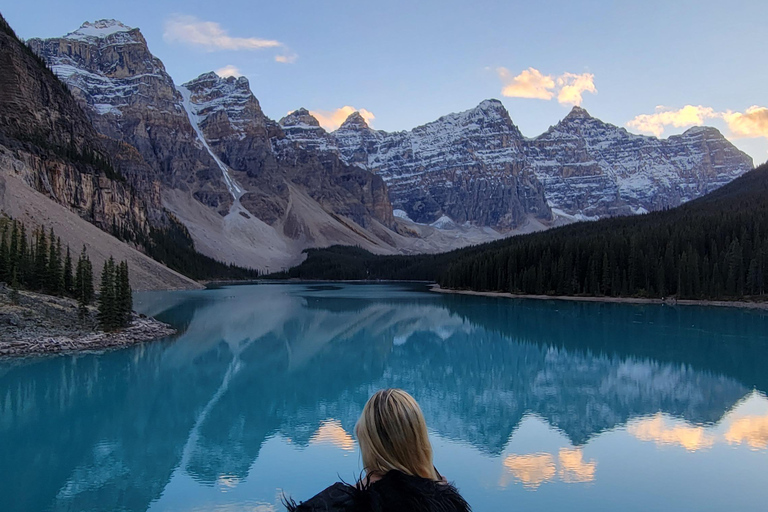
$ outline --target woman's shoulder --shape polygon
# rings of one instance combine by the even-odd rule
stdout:
[[[428,512],[435,511],[468,512],[471,508],[461,495],[454,485],[443,481],[436,481],[407,474],[394,470],[389,472],[380,480],[368,487],[369,491],[377,495],[372,501],[387,504],[381,509],[388,510],[415,510]]]
[[[351,485],[341,482],[337,482],[322,491],[308,500],[297,504],[291,499],[286,500],[285,505],[289,512],[310,512],[314,511],[343,512],[352,512],[356,510],[356,496],[360,491]]]

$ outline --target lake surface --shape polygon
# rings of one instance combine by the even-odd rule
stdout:
[[[417,285],[309,284],[267,284],[194,291],[136,294],[135,308],[174,325],[182,332],[175,338],[104,353],[0,361],[0,510],[255,511],[280,511],[282,493],[304,500],[339,478],[352,482],[362,469],[353,429],[362,406],[375,389],[403,387],[419,400],[430,428],[437,468],[458,486],[475,511],[724,511],[765,511],[768,497],[768,313],[721,308],[516,300],[434,294]]]

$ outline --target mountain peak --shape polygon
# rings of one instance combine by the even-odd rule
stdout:
[[[369,129],[369,126],[359,111],[355,111],[347,117],[347,118],[341,125],[339,129],[342,130],[356,130]]]
[[[104,38],[120,32],[129,32],[135,29],[130,27],[115,19],[103,19],[92,22],[86,21],[76,30],[63,36],[68,39],[77,39]]]
[[[587,110],[579,106],[574,106],[567,116],[566,116],[564,120],[569,119],[586,119],[592,117]]]
[[[319,128],[320,125],[317,119],[305,108],[299,108],[281,119],[278,123],[284,127],[292,127]]]

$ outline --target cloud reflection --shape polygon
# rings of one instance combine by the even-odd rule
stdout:
[[[310,437],[309,444],[330,444],[346,451],[353,451],[355,447],[355,442],[351,435],[344,430],[339,421],[331,419],[323,422],[315,433]]]
[[[740,444],[745,443],[754,449],[768,449],[768,415],[764,416],[748,416],[737,419],[733,421],[728,430],[724,435],[725,440],[730,444]]]
[[[564,448],[559,451],[559,476],[562,481],[568,483],[584,483],[594,481],[596,468],[597,464],[593,459],[586,463],[583,459],[583,453],[581,449],[570,449]]]
[[[679,445],[690,451],[696,451],[712,447],[715,442],[715,437],[707,432],[703,426],[692,426],[676,424],[666,418],[661,412],[651,417],[644,418],[634,422],[627,427],[627,432],[642,441],[652,441],[659,445]]]
[[[556,474],[556,469],[553,456],[548,453],[534,453],[536,454],[518,455],[510,455],[505,458],[503,462],[504,467],[514,478],[522,483],[524,487],[535,491],[542,483],[552,480]],[[503,474],[500,484],[503,488],[508,484],[508,479]]]

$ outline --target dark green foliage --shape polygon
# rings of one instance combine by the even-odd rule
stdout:
[[[100,287],[99,291],[98,314],[99,324],[104,331],[111,331],[116,330],[119,326],[119,318],[117,305],[115,261],[111,256],[105,263],[102,270]]]
[[[73,267],[70,249],[69,245],[67,245],[66,250],[66,254],[64,262],[63,275],[63,284],[64,292],[69,295],[74,294],[74,284]]]
[[[130,324],[131,316],[133,308],[132,294],[129,279],[129,271],[127,261],[123,261],[118,265],[116,273],[116,298],[118,315],[121,326],[126,326]]]
[[[388,279],[433,280],[447,288],[510,292],[525,294],[656,297],[731,299],[747,296],[763,299],[768,291],[768,165],[764,164],[713,193],[674,209],[638,216],[613,218],[594,222],[585,222],[436,255],[404,256],[375,256],[359,248],[337,247],[309,251],[304,264],[270,277],[316,279]]]
[[[128,272],[127,262],[122,262],[118,265],[111,256],[105,263],[102,271],[99,297],[98,312],[99,324],[104,331],[112,331],[126,327],[130,324],[132,308],[132,300]]]
[[[226,264],[198,253],[187,230],[183,224],[170,215],[171,222],[166,229],[159,229],[151,228],[149,241],[145,245],[148,255],[175,270],[193,279],[208,280],[218,279],[227,280],[242,280],[258,278],[259,274],[257,270],[240,267]]]
[[[87,306],[93,302],[94,293],[93,278],[93,268],[84,245],[82,251],[77,263],[74,279],[74,295],[78,302],[78,312],[82,320],[88,313]]]

